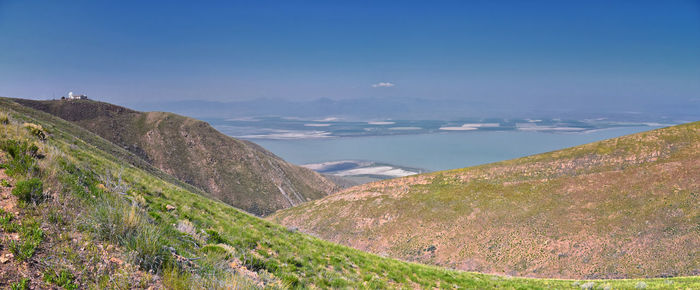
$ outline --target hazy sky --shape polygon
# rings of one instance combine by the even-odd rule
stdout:
[[[0,96],[59,97],[71,90],[104,100],[121,103],[170,99],[239,100],[263,97],[293,99],[380,97],[412,97],[494,101],[513,106],[525,103],[567,104],[588,102],[618,104],[628,102],[675,103],[700,102],[700,5],[698,1],[300,1],[163,1],[156,5],[153,1],[40,1],[0,0]]]

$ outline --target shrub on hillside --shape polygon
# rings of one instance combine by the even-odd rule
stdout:
[[[30,133],[31,134],[35,136],[41,140],[45,140],[46,139],[46,135],[45,131],[42,126],[37,124],[31,123],[24,123],[23,125]]]
[[[18,197],[22,202],[29,203],[35,203],[40,201],[43,197],[43,184],[41,180],[37,178],[31,178],[31,179],[19,181],[16,185],[14,189],[12,190],[12,194]]]
[[[135,236],[126,241],[125,248],[129,250],[129,256],[133,263],[134,263],[145,269],[152,270],[158,273],[171,259],[172,255],[167,246],[167,242],[162,237],[163,233],[157,226],[150,225],[139,230]]]
[[[7,164],[2,164],[2,167],[7,168],[6,173],[11,176],[32,176],[38,173],[38,167],[36,166],[34,158],[39,156],[38,152],[39,148],[34,144],[29,144],[28,142],[12,140],[4,140],[0,142],[0,150],[6,151],[10,159]]]
[[[19,141],[10,139],[8,140],[3,140],[0,144],[0,149],[7,152],[13,159],[16,158],[21,157],[21,155],[28,155],[31,157],[37,156],[38,150],[38,146],[29,143],[24,141]]]
[[[19,240],[9,240],[8,247],[9,250],[18,261],[23,261],[32,257],[43,240],[44,232],[39,227],[38,223],[32,220],[23,222],[23,223],[19,229]]]
[[[1,208],[0,209],[0,229],[4,230],[5,232],[12,233],[17,231],[18,229],[18,224],[13,222],[14,216],[11,212],[8,212]]]
[[[0,124],[6,125],[9,124],[9,116],[8,114],[4,112],[0,112]]]
[[[148,216],[135,204],[131,204],[117,196],[105,195],[97,201],[94,212],[88,216],[87,224],[92,231],[100,239],[116,243],[126,248],[132,261],[145,269],[157,271],[170,259],[171,255],[164,247],[168,245],[162,238],[162,230],[148,220]]]
[[[43,273],[45,274],[43,276],[44,281],[50,284],[58,286],[64,289],[68,289],[70,290],[74,289],[78,289],[78,284],[74,283],[75,277],[72,273],[67,270],[62,270],[57,273],[54,270],[50,269]]]
[[[209,235],[208,240],[208,242],[213,244],[217,244],[221,243],[226,244],[231,244],[230,242],[223,237],[216,231],[212,229],[209,229],[205,232]]]
[[[22,278],[21,280],[10,285],[10,289],[13,290],[25,290],[29,289],[29,285],[30,279],[28,278]]]

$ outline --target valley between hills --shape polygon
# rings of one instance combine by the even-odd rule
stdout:
[[[298,227],[301,231],[363,250],[396,258],[464,270],[518,276],[586,279],[656,277],[700,274],[700,121],[621,137],[547,153],[479,166],[412,176],[357,186],[328,197],[275,213],[270,219],[284,225]]]
[[[444,288],[565,289],[700,288],[700,122],[690,123],[498,163],[374,182],[338,191],[340,187],[315,172],[288,163],[255,144],[225,136],[203,122],[170,113],[146,113],[95,101],[36,101],[0,98],[0,177],[2,181],[0,220],[0,288],[56,288],[247,289],[270,288]]]

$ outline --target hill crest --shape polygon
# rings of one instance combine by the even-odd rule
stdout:
[[[49,113],[74,123],[118,145],[135,154],[154,166],[185,182],[198,187],[224,202],[258,215],[266,215],[275,211],[328,195],[337,189],[336,185],[319,174],[308,169],[290,164],[254,143],[229,137],[217,131],[206,122],[166,112],[141,112],[108,103],[86,100],[66,100],[40,101],[20,99],[13,99],[19,104]]]

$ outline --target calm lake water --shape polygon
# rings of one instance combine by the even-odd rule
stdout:
[[[659,127],[642,126],[614,128],[582,133],[559,133],[516,131],[479,131],[386,136],[348,137],[316,139],[273,140],[257,139],[251,140],[290,162],[297,164],[317,163],[329,161],[348,160],[364,160],[425,169],[431,171],[459,168],[515,158],[564,148],[610,138],[654,129]]]

